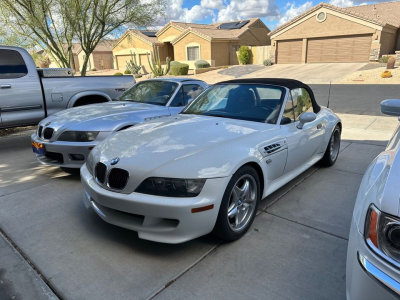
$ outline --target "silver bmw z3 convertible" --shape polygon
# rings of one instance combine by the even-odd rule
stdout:
[[[243,236],[252,224],[260,200],[279,188],[320,160],[328,167],[336,162],[339,152],[342,125],[340,119],[329,109],[318,105],[310,88],[299,81],[279,79],[244,79],[221,82],[207,89],[177,116],[154,120],[128,129],[111,136],[95,147],[81,170],[81,178],[84,189],[84,202],[87,208],[92,208],[105,222],[137,231],[140,238],[165,243],[181,243],[212,232],[226,240],[234,240]]]
[[[400,172],[400,126],[397,127],[385,150],[379,154],[367,169],[363,177],[358,193],[354,209],[350,231],[347,256],[346,287],[348,300],[392,300],[400,298],[400,190],[399,186]],[[384,114],[400,116],[400,100],[390,99],[381,102],[381,110]]]
[[[185,105],[201,93],[208,85],[203,81],[184,78],[167,78],[163,79],[155,79],[139,82],[128,90],[117,99],[106,103],[83,106],[62,111],[46,118],[39,123],[37,132],[31,136],[32,147],[37,159],[40,163],[59,166],[65,168],[80,168],[86,160],[89,153],[98,143],[113,133],[152,119],[175,115],[181,111]]]

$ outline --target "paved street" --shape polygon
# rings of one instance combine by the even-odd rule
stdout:
[[[38,289],[45,282],[50,286],[40,290],[40,296],[28,297],[22,299],[49,299],[56,297],[67,299],[192,299],[345,299],[345,264],[347,241],[352,211],[356,195],[364,171],[373,158],[385,148],[372,139],[363,143],[343,141],[339,160],[333,168],[326,169],[315,166],[262,201],[259,213],[251,229],[241,240],[233,243],[222,243],[210,235],[181,245],[166,245],[140,240],[134,232],[105,223],[93,212],[85,209],[81,199],[82,189],[78,176],[69,175],[56,168],[40,165],[35,161],[27,135],[0,139],[0,229],[19,251],[0,256],[0,279],[8,284],[5,288],[0,285],[0,299],[10,299],[13,293]],[[31,281],[41,283],[21,286],[21,280],[14,275],[17,267],[23,272],[36,276]],[[21,254],[31,265],[21,265]],[[40,279],[36,273],[40,274],[44,281]]]
[[[385,84],[375,85],[364,84],[360,85],[354,84],[332,84],[331,89],[330,108],[337,113],[354,114],[366,115],[383,116],[380,111],[380,104],[382,100],[394,98],[400,99],[400,90],[399,85],[383,85]],[[312,88],[318,103],[325,106],[327,105],[329,90],[329,84],[310,84],[311,89]]]

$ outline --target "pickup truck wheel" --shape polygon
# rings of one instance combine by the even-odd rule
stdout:
[[[73,107],[77,107],[86,105],[103,103],[109,101],[105,98],[100,96],[86,96],[79,99],[74,103]]]

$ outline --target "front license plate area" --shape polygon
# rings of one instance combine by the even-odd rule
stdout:
[[[32,144],[32,148],[33,152],[37,154],[42,155],[44,156],[45,154],[45,148],[43,144],[36,142],[32,141],[31,144]]]

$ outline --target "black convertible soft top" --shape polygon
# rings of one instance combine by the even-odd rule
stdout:
[[[319,112],[321,108],[317,103],[314,96],[313,92],[309,86],[300,81],[292,79],[270,78],[248,78],[244,79],[237,79],[220,82],[216,84],[259,84],[274,85],[278,86],[287,87],[288,89],[303,88],[307,90],[310,96],[312,103],[314,112],[317,113]]]

